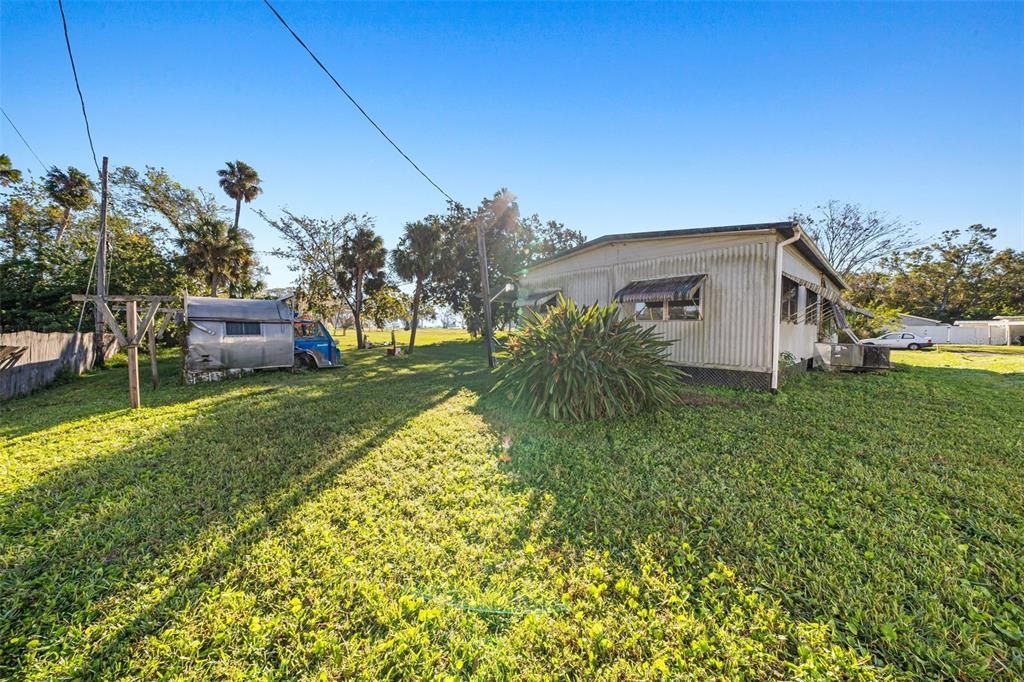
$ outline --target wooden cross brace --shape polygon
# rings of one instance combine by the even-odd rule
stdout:
[[[92,295],[88,296],[74,295],[72,300],[79,301],[91,300],[101,315],[106,325],[122,347],[127,348],[136,348],[145,335],[149,326],[153,321],[160,308],[161,302],[173,300],[173,297],[161,296],[108,296],[104,297]],[[135,333],[130,335],[122,331],[117,320],[107,302],[149,302],[145,314],[139,316],[141,321]],[[166,320],[161,329],[161,333],[165,330],[168,323]],[[164,308],[165,313],[173,310]]]

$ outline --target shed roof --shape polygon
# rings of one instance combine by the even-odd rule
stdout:
[[[908,320],[921,320],[925,322],[930,323],[930,325],[942,325],[949,326],[939,320],[934,319],[916,315],[900,313],[898,317],[905,321]]]
[[[697,236],[728,233],[736,233],[766,231],[776,231],[788,239],[800,225],[794,221],[775,222],[652,231],[605,235],[534,264],[527,269],[532,269],[548,263],[568,257],[580,252],[611,243],[650,239],[661,239],[674,237]],[[815,243],[806,232],[801,232],[801,239],[792,245],[815,266],[823,272],[841,289],[849,288],[843,279],[822,254]]]
[[[294,317],[292,312],[284,300],[227,299],[214,297],[204,297],[186,296],[184,303],[186,318],[196,320],[270,322],[290,323]]]

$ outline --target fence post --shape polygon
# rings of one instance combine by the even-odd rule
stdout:
[[[127,351],[130,407],[137,410],[140,406],[140,395],[138,369],[138,326],[137,303],[134,299],[126,302],[127,332],[128,345]]]

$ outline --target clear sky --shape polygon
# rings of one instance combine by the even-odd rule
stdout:
[[[775,220],[835,197],[918,221],[921,236],[978,222],[998,228],[1000,247],[1024,248],[1024,3],[836,4],[325,3],[276,1],[280,11],[378,122],[449,193],[468,205],[503,186],[518,194],[522,211],[563,221],[588,235]],[[98,152],[116,165],[158,165],[185,183],[216,189],[216,168],[240,158],[260,171],[266,192],[253,205],[274,213],[281,207],[319,216],[368,211],[391,247],[404,222],[444,209],[443,199],[360,117],[260,2],[67,2],[65,6]],[[63,41],[57,1],[4,0],[0,5],[0,102],[45,163],[93,168]],[[2,147],[20,167],[41,170],[6,123],[1,123]],[[262,251],[279,245],[271,229],[246,210],[242,217]],[[280,261],[266,258],[274,287],[289,284],[291,275]]]

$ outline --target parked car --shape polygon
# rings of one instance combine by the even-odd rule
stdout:
[[[874,338],[864,339],[860,342],[866,345],[875,345],[898,349],[917,350],[923,348],[931,347],[933,344],[931,337],[925,337],[909,332],[893,332]]]

